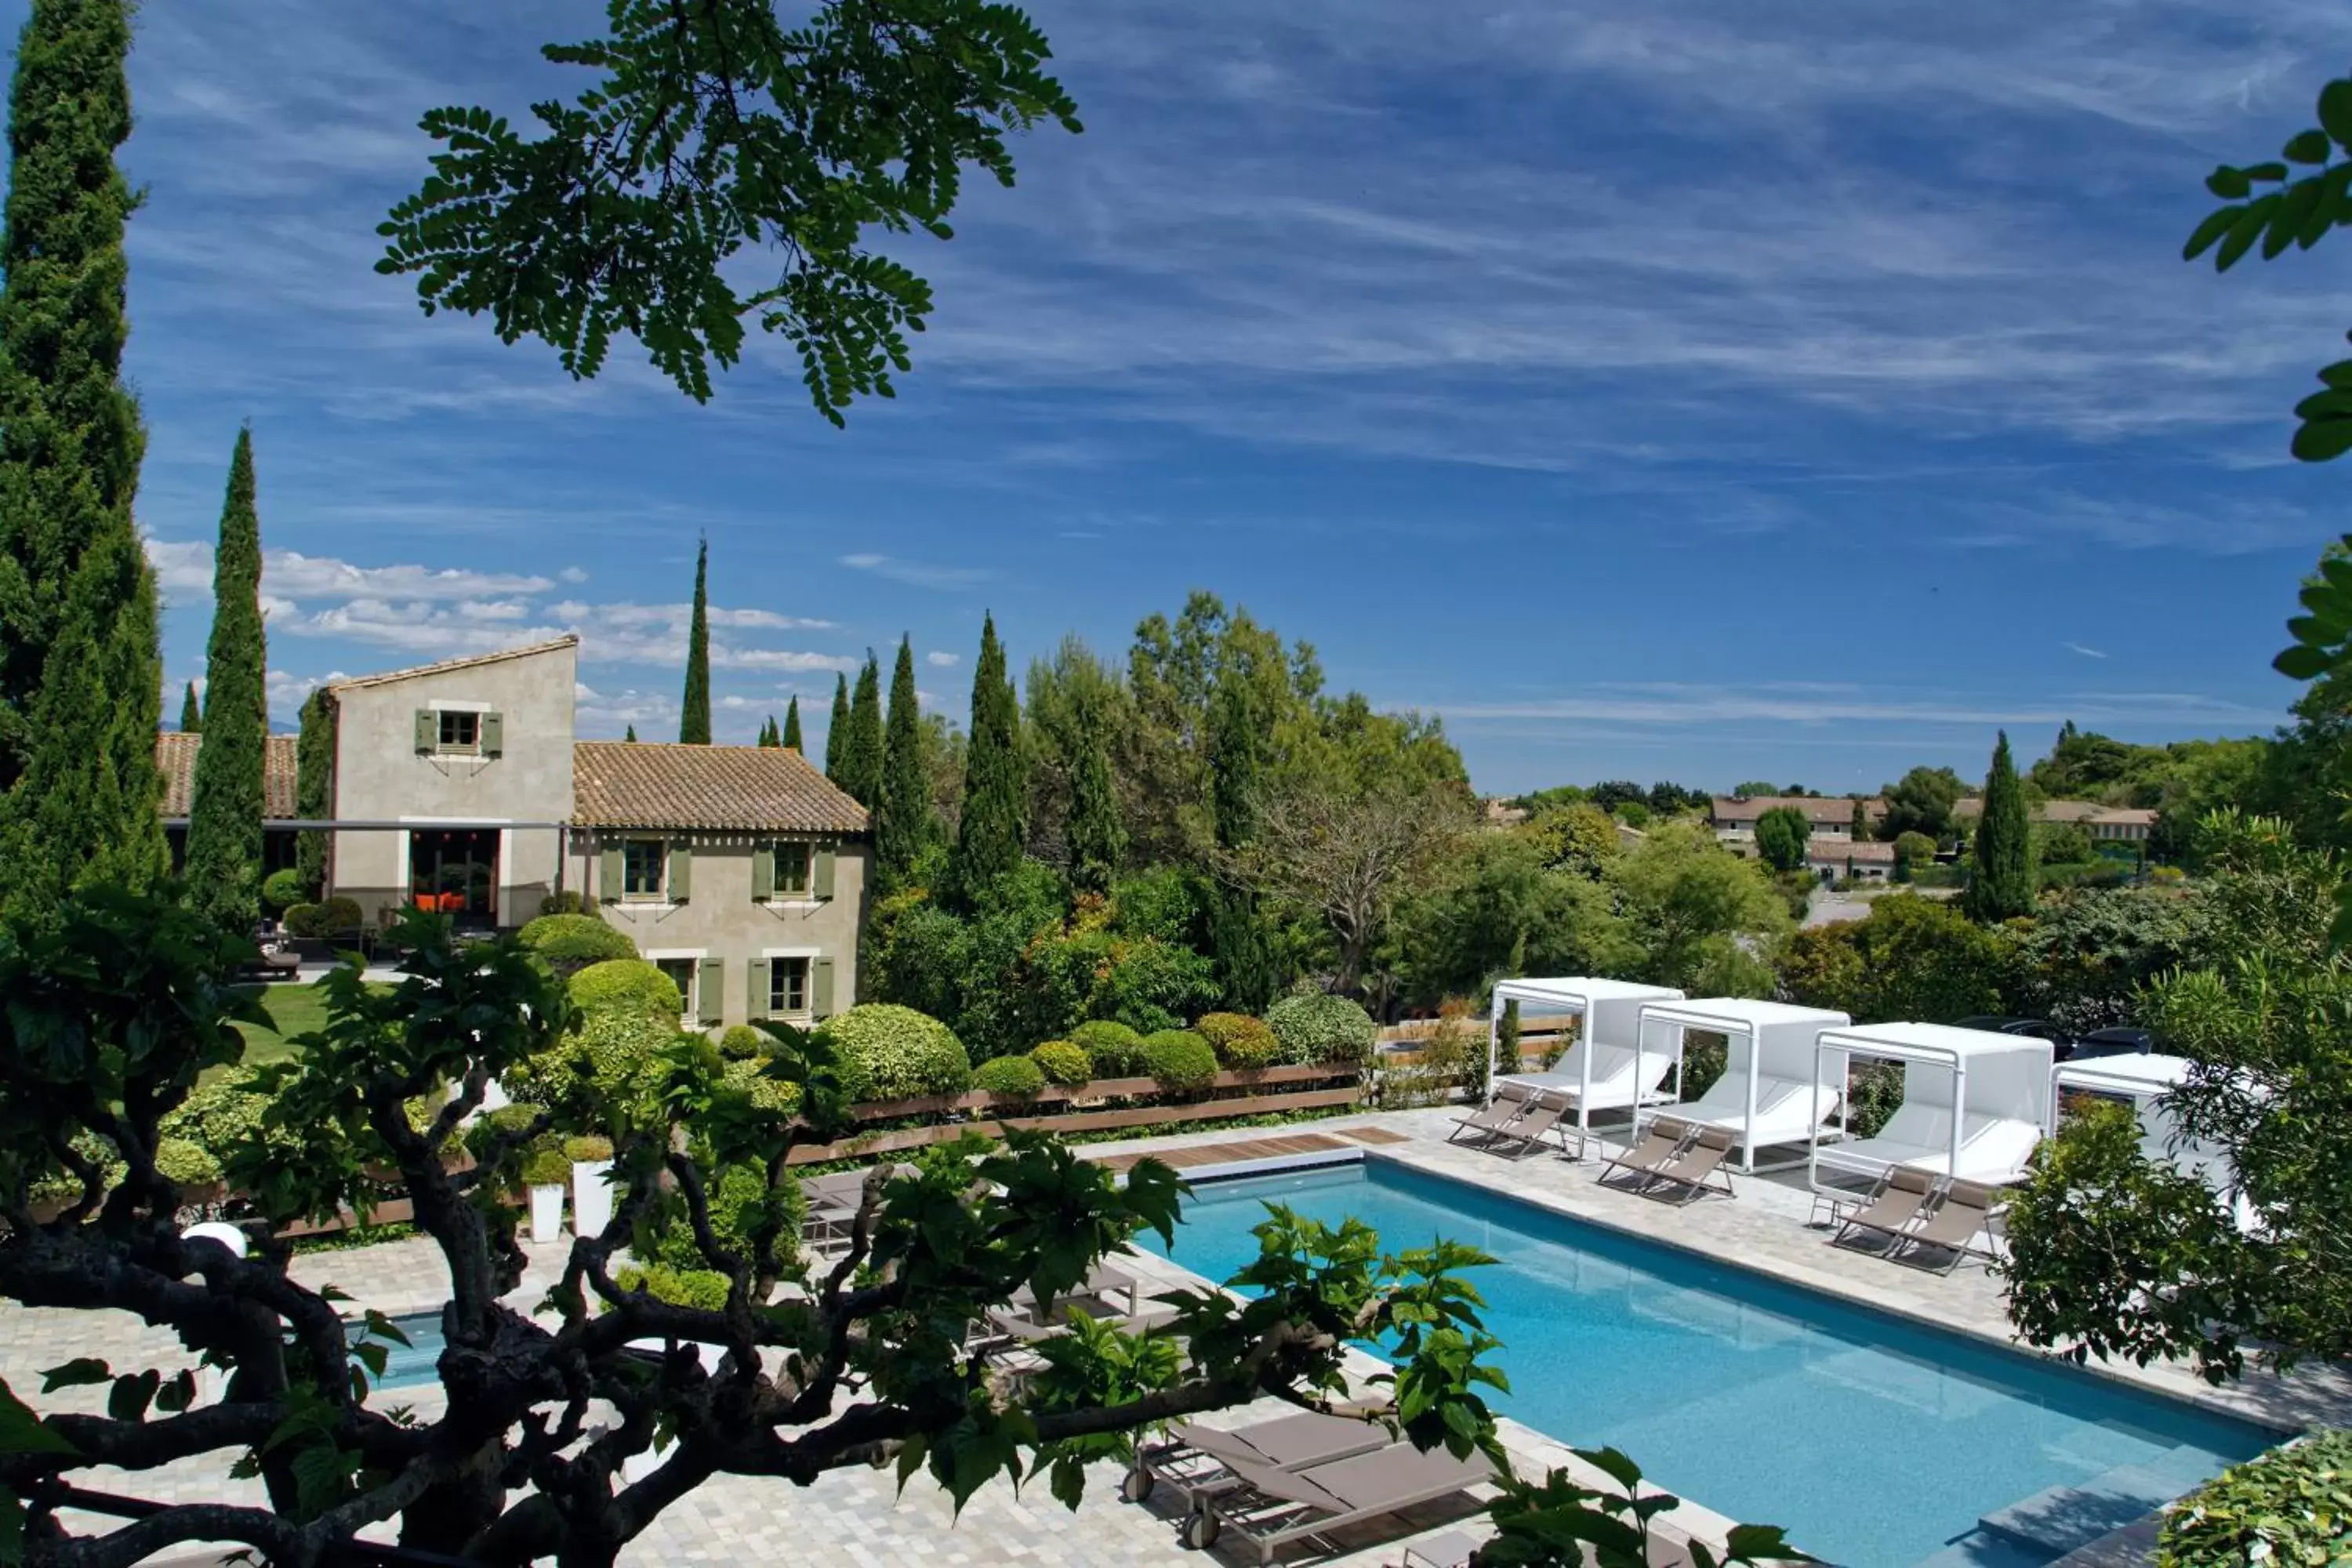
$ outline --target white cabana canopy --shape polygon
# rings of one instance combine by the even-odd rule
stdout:
[[[1842,1105],[1843,1072],[1821,1078],[1822,1059],[1815,1047],[1823,1030],[1844,1027],[1852,1022],[1846,1013],[1735,997],[1723,997],[1643,1005],[1636,1056],[1646,1055],[1651,1040],[1668,1034],[1679,1060],[1688,1029],[1699,1029],[1727,1036],[1727,1069],[1696,1100],[1673,1109],[1684,1119],[1733,1130],[1739,1138],[1739,1169],[1753,1173],[1759,1150],[1809,1143]],[[1803,1162],[1789,1158],[1780,1169]]]
[[[1827,1145],[1814,1137],[1809,1181],[1816,1192],[1843,1192],[1854,1179],[1874,1180],[1892,1165],[1903,1164],[1968,1180],[2000,1182],[2018,1176],[2043,1135],[2051,1117],[2053,1047],[2048,1040],[1932,1024],[1895,1023],[1824,1030],[1818,1038],[1818,1081],[1846,1084],[1853,1057],[1902,1062],[1905,1070],[1904,1102],[1873,1137]]]
[[[2184,1138],[2163,1100],[2172,1089],[2188,1079],[2194,1065],[2187,1058],[2167,1054],[2106,1056],[2059,1064],[2053,1072],[2053,1091],[2048,1128],[2054,1132],[2059,1113],[2058,1095],[2070,1089],[2129,1101],[2141,1126],[2141,1152],[2153,1162],[2168,1162],[2184,1173],[2200,1176],[2217,1193],[2232,1196],[2237,1189],[2234,1169],[2226,1148]]]
[[[1507,979],[1496,984],[1490,1005],[1489,1099],[1496,1078],[1495,1054],[1499,1022],[1508,1002],[1518,1001],[1523,1016],[1575,1016],[1582,1021],[1578,1038],[1550,1071],[1530,1074],[1517,1071],[1517,1062],[1500,1077],[1570,1099],[1578,1128],[1588,1131],[1595,1110],[1626,1110],[1680,1098],[1662,1089],[1665,1075],[1679,1070],[1679,1050],[1654,1044],[1649,1055],[1656,1066],[1657,1079],[1644,1083],[1641,1039],[1643,1007],[1651,1003],[1681,1001],[1685,994],[1678,989],[1592,977]]]

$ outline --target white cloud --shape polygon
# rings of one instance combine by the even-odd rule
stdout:
[[[982,568],[959,567],[907,561],[875,552],[856,552],[838,558],[841,565],[905,585],[935,590],[949,590],[971,587],[991,580],[995,574]]]
[[[2066,649],[2080,656],[2099,660],[2105,660],[2110,656],[2105,652],[2076,642],[2067,641],[2061,645]]]
[[[559,580],[568,584],[575,584],[586,582],[589,578],[589,574],[583,569],[575,565],[562,568],[557,574]]]
[[[955,653],[940,650],[930,650],[925,655],[926,662],[934,667],[945,668],[954,667],[960,664],[961,656]]]
[[[2062,723],[2071,719],[2088,723],[2248,727],[2276,722],[2276,711],[2197,693],[2104,691],[2056,692],[2028,699],[1988,698],[1979,694],[1880,694],[1858,688],[1837,691],[1758,685],[1713,687],[1668,683],[1601,685],[1576,696],[1507,701],[1433,702],[1415,705],[1456,724],[1538,721],[1679,727],[1705,727],[1750,723],[1815,725],[1865,723],[1919,723],[1982,728]]]

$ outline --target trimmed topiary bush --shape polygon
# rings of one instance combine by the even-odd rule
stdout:
[[[1213,1013],[1203,1016],[1194,1026],[1195,1031],[1209,1041],[1221,1065],[1239,1071],[1270,1066],[1281,1058],[1281,1044],[1265,1021],[1244,1014]]]
[[[779,1229],[775,1244],[779,1258],[788,1260],[797,1253],[806,1205],[797,1177],[788,1173],[772,1193],[760,1168],[747,1163],[726,1166],[706,1175],[707,1202],[712,1231],[721,1247],[750,1258],[750,1239],[763,1219],[772,1215]],[[709,1268],[696,1241],[683,1195],[672,1190],[663,1194],[632,1238],[632,1251],[646,1264],[680,1275]]]
[[[326,932],[321,907],[315,903],[300,902],[288,906],[280,918],[290,936],[307,940],[323,939]]]
[[[577,890],[566,890],[561,893],[545,896],[540,901],[537,913],[541,916],[589,913],[593,911],[583,901]]]
[[[292,868],[283,868],[268,875],[262,883],[260,896],[263,906],[272,913],[280,913],[308,900],[309,889],[299,871]]]
[[[1265,1020],[1279,1042],[1281,1061],[1295,1065],[1364,1065],[1378,1037],[1378,1027],[1364,1009],[1349,999],[1317,993],[1287,996],[1276,1002],[1268,1011]]]
[[[1097,1076],[1108,1078],[1136,1076],[1143,1070],[1142,1037],[1129,1026],[1112,1020],[1092,1020],[1079,1024],[1070,1031],[1068,1041],[1088,1053]]]
[[[1028,1053],[1029,1059],[1035,1063],[1047,1082],[1059,1087],[1078,1087],[1089,1083],[1095,1075],[1094,1062],[1086,1048],[1070,1040],[1053,1040],[1043,1043]]]
[[[755,1108],[788,1117],[800,1109],[801,1088],[796,1084],[765,1075],[770,1059],[766,1056],[725,1061],[721,1081],[729,1088],[742,1091]]]
[[[981,1064],[974,1072],[973,1080],[977,1088],[997,1097],[1025,1099],[1034,1097],[1046,1086],[1045,1075],[1039,1065],[1025,1056],[997,1057]]]
[[[1206,1039],[1191,1030],[1161,1030],[1143,1038],[1142,1050],[1146,1070],[1162,1090],[1173,1093],[1192,1092],[1210,1087],[1217,1075],[1218,1066],[1214,1051]]]
[[[957,1094],[970,1088],[972,1068],[963,1045],[945,1024],[910,1008],[887,1004],[862,1004],[825,1020],[814,1034],[835,1052],[842,1091],[850,1104]]]
[[[2289,1565],[2342,1563],[2352,1552],[2352,1432],[2338,1429],[2318,1432],[2303,1442],[2279,1447],[2224,1472],[2166,1510],[2155,1557],[2159,1568],[2243,1568],[2250,1563]]]
[[[518,938],[559,973],[566,973],[604,961],[634,959],[639,956],[635,943],[625,933],[593,916],[574,913],[544,915],[523,925]]]
[[[223,1177],[222,1168],[211,1153],[199,1144],[185,1138],[158,1137],[155,1150],[155,1165],[162,1175],[181,1186],[205,1186],[220,1182]]]
[[[721,1057],[730,1061],[751,1060],[772,1055],[773,1041],[762,1032],[747,1025],[729,1026],[719,1036],[719,1047]]]
[[[589,964],[572,976],[567,985],[573,1002],[583,1013],[623,1012],[665,1020],[674,1027],[683,1012],[683,1001],[675,982],[652,963],[639,958],[615,958]]]
[[[331,938],[355,935],[362,931],[364,922],[364,915],[358,902],[351,898],[339,896],[327,899],[318,905],[323,935]]]
[[[672,1305],[713,1311],[726,1309],[730,1281],[726,1274],[705,1268],[676,1268],[657,1264],[644,1268],[624,1268],[614,1274],[614,1283],[625,1291],[642,1289],[657,1300]]]
[[[571,1180],[571,1163],[560,1143],[551,1141],[532,1148],[524,1159],[521,1169],[521,1180],[528,1186],[564,1185]]]
[[[564,1139],[561,1146],[565,1158],[572,1163],[593,1163],[611,1160],[614,1152],[610,1140],[598,1135],[581,1135]]]

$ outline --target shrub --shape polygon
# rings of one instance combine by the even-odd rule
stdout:
[[[1365,1010],[1351,1000],[1319,992],[1285,997],[1269,1008],[1265,1021],[1280,1043],[1282,1061],[1297,1065],[1361,1065],[1367,1060],[1378,1036],[1378,1028]]]
[[[584,903],[579,892],[575,890],[568,890],[543,897],[540,901],[537,912],[541,917],[587,913],[591,910]]]
[[[651,962],[635,958],[615,958],[592,963],[572,975],[567,987],[575,1005],[584,1013],[621,1011],[659,1018],[674,1026],[683,1013],[683,1002],[676,983]]]
[[[841,1089],[849,1103],[958,1094],[970,1087],[971,1068],[965,1048],[947,1026],[913,1009],[888,1004],[862,1004],[826,1019],[814,1033],[818,1040],[830,1046],[836,1055]]]
[[[1203,1016],[1195,1025],[1195,1031],[1209,1041],[1222,1066],[1239,1070],[1262,1068],[1276,1062],[1281,1054],[1281,1044],[1265,1022],[1245,1015],[1231,1013],[1213,1013]]]
[[[729,1026],[719,1037],[719,1047],[721,1057],[730,1061],[751,1060],[771,1055],[773,1041],[762,1032],[747,1025]]]
[[[623,1291],[642,1289],[659,1300],[672,1305],[713,1311],[725,1310],[731,1283],[726,1274],[705,1268],[675,1268],[656,1264],[644,1268],[625,1268],[615,1272],[614,1282]]]
[[[561,1145],[551,1142],[533,1147],[524,1159],[521,1169],[522,1181],[527,1186],[562,1185],[569,1183],[571,1176],[571,1163]]]
[[[1937,848],[1935,840],[1927,835],[1915,831],[1907,831],[1899,835],[1895,842],[1895,854],[1898,859],[1909,861],[1915,868],[1934,863]]]
[[[274,912],[282,912],[308,900],[309,889],[300,872],[293,868],[284,868],[268,875],[263,881],[260,892],[261,900],[265,908]]]
[[[763,1219],[772,1216],[778,1226],[776,1251],[780,1259],[792,1259],[797,1253],[805,1204],[797,1178],[788,1173],[772,1193],[758,1166],[740,1163],[706,1173],[706,1201],[712,1232],[721,1247],[749,1258],[751,1238]],[[710,1265],[697,1245],[682,1194],[666,1192],[632,1240],[634,1253],[647,1264],[679,1275],[708,1269]]]
[[[1093,1020],[1078,1025],[1070,1031],[1068,1041],[1088,1054],[1097,1076],[1112,1078],[1134,1076],[1143,1068],[1142,1037],[1132,1027],[1114,1020]]]
[[[1079,1087],[1090,1082],[1095,1075],[1095,1065],[1087,1048],[1070,1040],[1051,1040],[1039,1045],[1027,1055],[1035,1063],[1047,1082],[1061,1087]]]
[[[1141,1033],[1181,1027],[1185,1020],[1213,1004],[1220,993],[1212,962],[1194,951],[1153,938],[1114,945],[1113,962],[1097,986],[1089,1010],[1123,1021]]]
[[[1482,1099],[1486,1090],[1487,1035],[1481,1019],[1476,1022],[1467,1003],[1460,998],[1447,999],[1434,1026],[1418,1040],[1411,1066],[1391,1068],[1381,1075],[1381,1094],[1382,1107],[1409,1107],[1449,1103],[1459,1088],[1472,1100]]]
[[[575,914],[543,915],[523,925],[518,936],[559,973],[568,973],[582,967],[607,961],[637,958],[637,949],[627,934],[590,915]]]
[[[799,1085],[767,1076],[765,1071],[771,1058],[763,1056],[726,1061],[722,1070],[722,1083],[745,1094],[754,1108],[786,1117],[800,1110],[801,1089]]]
[[[1191,1030],[1171,1029],[1159,1031],[1142,1038],[1142,1054],[1146,1070],[1162,1090],[1174,1093],[1195,1091],[1211,1086],[1219,1068],[1214,1052],[1207,1040]]]
[[[2224,1472],[2166,1510],[2156,1555],[2158,1568],[2241,1568],[2247,1563],[2341,1563],[2347,1555],[2347,1520],[2352,1520],[2352,1432],[2338,1429],[2320,1432],[2303,1442],[2277,1448]]]
[[[1041,1066],[1025,1056],[1011,1056],[992,1058],[981,1064],[973,1074],[975,1087],[997,1097],[1024,1099],[1034,1097],[1045,1087],[1046,1079]]]
[[[582,1135],[564,1139],[561,1146],[566,1161],[575,1163],[604,1162],[613,1158],[614,1149],[610,1140],[597,1135]]]
[[[323,935],[331,938],[357,934],[363,929],[364,916],[359,903],[353,899],[339,896],[327,899],[318,905]]]
[[[1197,944],[1202,916],[1201,889],[1191,874],[1179,868],[1165,868],[1139,875],[1118,884],[1112,892],[1113,925],[1122,935],[1190,947]]]
[[[184,1187],[210,1185],[222,1180],[222,1167],[211,1153],[199,1144],[185,1138],[158,1137],[155,1152],[155,1166],[164,1177]]]
[[[322,939],[326,933],[322,909],[316,903],[301,902],[288,906],[280,917],[289,933],[295,937],[309,940]]]

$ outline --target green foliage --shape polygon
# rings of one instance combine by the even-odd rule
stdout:
[[[2343,826],[2352,819],[2344,805],[2352,795],[2352,740],[2344,731],[2352,703],[2345,701],[2347,682],[2352,682],[2352,533],[2326,552],[2299,596],[2306,614],[2286,623],[2294,642],[2273,659],[2273,668],[2294,679],[2313,684],[2296,710],[2304,721],[2297,731],[2298,751],[2317,754],[2307,765],[2332,801],[2335,831],[2324,841],[2339,842]],[[2334,458],[2352,445],[2352,417],[2343,405],[2348,395],[2339,388],[2352,384],[2352,362],[2343,362],[2321,374],[2332,388],[2300,407],[2307,422],[2296,438],[2298,456]],[[2340,947],[2352,947],[2352,878],[2338,887],[2331,940]],[[2344,179],[2335,179],[2333,200],[2341,205]],[[2326,91],[2352,90],[2336,81]],[[2336,164],[2330,172],[2349,168],[2352,164]],[[2315,449],[2305,451],[2307,437]]]
[[[1124,937],[1156,940],[1171,944],[1197,945],[1203,921],[1205,889],[1195,877],[1179,867],[1165,867],[1124,879],[1111,892],[1111,929]]]
[[[1291,1065],[1332,1065],[1360,1066],[1368,1062],[1378,1036],[1378,1026],[1360,1005],[1348,998],[1319,993],[1309,993],[1285,997],[1270,1006],[1265,1021],[1280,1044],[1281,1060]]]
[[[1960,903],[1970,918],[1990,925],[2032,913],[2034,886],[2032,833],[2026,804],[2004,731],[1998,738],[1983,795],[1983,816],[1970,842],[1969,879]]]
[[[1951,769],[1921,767],[1912,769],[1899,781],[1881,792],[1887,808],[1878,826],[1881,839],[1897,839],[1904,832],[1916,832],[1944,844],[1954,836],[1953,806],[1967,793],[1964,783]]]
[[[222,1166],[209,1150],[194,1141],[166,1136],[158,1140],[155,1151],[155,1167],[168,1180],[184,1187],[209,1186],[221,1181],[223,1174]]]
[[[202,729],[201,711],[194,680],[184,686],[183,705],[178,724],[179,732],[185,734],[200,734]]]
[[[195,906],[225,929],[247,934],[258,916],[264,813],[264,754],[268,731],[265,636],[259,595],[262,565],[250,431],[241,428],[235,446],[215,556],[215,606],[207,655],[208,721],[195,762],[184,869],[188,896]]]
[[[1458,1090],[1470,1098],[1484,1098],[1487,1079],[1487,1036],[1482,1021],[1474,1019],[1467,1003],[1459,998],[1448,999],[1433,1026],[1415,1042],[1414,1060],[1408,1065],[1388,1067],[1380,1077],[1381,1102],[1384,1109],[1450,1103]]]
[[[971,1066],[963,1046],[946,1025],[907,1007],[887,1004],[862,1004],[826,1019],[814,1032],[817,1042],[835,1055],[842,1095],[851,1104],[962,1093],[971,1084]]]
[[[1756,842],[1760,858],[1776,870],[1786,872],[1798,870],[1806,864],[1808,845],[1811,831],[1811,820],[1801,810],[1788,805],[1769,809],[1759,817],[1755,829]]]
[[[518,938],[560,973],[610,961],[636,959],[638,950],[627,934],[595,916],[581,913],[541,915],[522,926]]]
[[[305,899],[307,890],[302,873],[299,868],[283,868],[264,879],[260,891],[261,905],[268,911],[279,915]]]
[[[1135,1076],[1143,1070],[1142,1036],[1131,1026],[1115,1020],[1098,1019],[1080,1023],[1069,1031],[1069,1042],[1087,1053],[1097,1075],[1107,1079]]]
[[[521,1166],[521,1180],[525,1185],[534,1187],[567,1184],[571,1178],[571,1163],[560,1143],[551,1141],[532,1148],[527,1152]]]
[[[1034,1097],[1045,1087],[1047,1079],[1040,1065],[1026,1056],[1004,1056],[985,1060],[974,1070],[972,1082],[977,1089],[1003,1098],[1025,1099]]]
[[[920,714],[909,638],[902,637],[892,678],[878,799],[874,816],[876,877],[885,889],[905,885],[914,867],[935,840],[937,826],[929,781],[923,763]]]
[[[1236,1070],[1244,1070],[1274,1065],[1283,1056],[1283,1045],[1270,1026],[1259,1018],[1231,1013],[1208,1013],[1196,1021],[1194,1030],[1210,1043],[1221,1066]]]
[[[1107,891],[1127,858],[1128,842],[1108,755],[1108,698],[1097,683],[1088,683],[1072,694],[1073,730],[1066,760],[1068,805],[1066,836],[1072,883],[1086,891]]]
[[[643,1290],[657,1300],[677,1306],[714,1312],[725,1309],[732,1285],[727,1274],[706,1268],[674,1268],[659,1263],[645,1268],[625,1268],[615,1272],[614,1282],[623,1291]]]
[[[2016,963],[2016,939],[2005,931],[1973,925],[1948,903],[1906,893],[1874,900],[1866,919],[1799,930],[1789,938],[1779,962],[1779,993],[1798,1005],[1845,1011],[1860,1023],[1906,1021],[1948,1023],[1964,1016],[2000,1011]]]
[[[2088,831],[2078,823],[2053,822],[2033,825],[2032,837],[2036,863],[2044,868],[2093,862],[2097,858],[2098,851]]]
[[[632,1251],[645,1263],[680,1276],[764,1258],[767,1272],[788,1273],[803,1226],[805,1205],[797,1176],[786,1173],[772,1187],[763,1167],[747,1160],[709,1168],[704,1179],[707,1218],[722,1258],[707,1257],[696,1237],[688,1205],[674,1188],[650,1206],[632,1240]]]
[[[895,395],[891,374],[910,368],[906,332],[921,331],[933,305],[929,287],[901,263],[864,245],[868,228],[897,235],[917,228],[944,240],[966,168],[1013,184],[1009,136],[1046,122],[1078,131],[1074,102],[1045,68],[1047,41],[1020,9],[950,0],[913,12],[832,5],[790,26],[763,5],[615,10],[611,37],[543,51],[556,63],[597,68],[601,79],[570,105],[549,100],[533,107],[542,135],[529,140],[485,108],[435,109],[423,126],[443,147],[423,188],[391,209],[379,272],[415,275],[423,308],[488,314],[503,342],[534,335],[551,344],[572,376],[594,376],[616,335],[635,336],[662,373],[698,401],[711,395],[711,371],[740,358],[748,317],[793,343],[814,407],[835,425],[856,395]],[[746,250],[782,258],[782,269],[739,294]]]
[[[1934,861],[1937,847],[1935,840],[1925,834],[1914,831],[1907,831],[1897,836],[1895,841],[1895,852],[1898,861],[1906,861],[1915,867],[1927,865]]]
[[[320,905],[312,903],[297,903],[287,907],[282,915],[282,921],[290,936],[309,940],[323,939],[327,934],[324,912]]]
[[[850,696],[846,677],[837,673],[835,691],[830,711],[824,761],[824,773],[828,780],[845,789],[842,773],[843,759],[850,725]]]
[[[312,689],[300,707],[297,750],[297,815],[306,820],[324,820],[331,815],[331,786],[335,744],[335,713],[324,686]],[[323,892],[329,835],[321,831],[305,831],[298,836],[297,855],[304,897],[314,900]]]
[[[874,814],[880,810],[884,769],[884,730],[878,664],[870,652],[857,678],[843,733],[839,773],[831,775],[837,785]]]
[[[719,1047],[721,1057],[730,1062],[754,1059],[771,1054],[772,1037],[747,1025],[736,1025],[726,1027],[719,1036]]]
[[[1784,901],[1761,864],[1728,853],[1699,825],[1676,821],[1654,828],[1640,846],[1611,861],[1605,880],[1615,910],[1591,917],[1591,948],[1611,961],[1592,970],[1676,987],[1694,994],[1752,994],[1766,979],[1759,970],[1755,950],[1769,951],[1787,935],[1792,923]]]
[[[612,1160],[614,1153],[614,1145],[610,1140],[600,1135],[576,1135],[563,1140],[561,1145],[562,1154],[567,1161],[577,1163],[596,1163]]]
[[[1207,1088],[1214,1079],[1220,1067],[1211,1044],[1200,1035],[1187,1029],[1163,1029],[1143,1037],[1141,1049],[1144,1069],[1163,1092],[1190,1093]]]
[[[1058,1087],[1080,1087],[1091,1081],[1096,1075],[1095,1064],[1087,1048],[1073,1040],[1045,1041],[1028,1052],[1028,1059],[1035,1064],[1045,1081]]]
[[[2153,889],[2087,889],[2043,898],[2031,929],[2022,934],[2005,994],[2004,1006],[2077,1031],[2137,1021],[2140,992],[2164,973],[2191,959],[2204,943],[2208,902],[2200,893]]]
[[[708,537],[699,541],[691,605],[691,615],[682,699],[679,742],[709,745],[712,739],[710,707],[709,657],[707,581]]]
[[[362,931],[364,917],[356,900],[339,895],[326,899],[317,906],[317,935],[330,939],[356,937]]]
[[[1209,961],[1191,949],[1154,939],[1110,944],[1108,963],[1087,1003],[1087,1010],[1108,1015],[1143,1033],[1181,1026],[1184,1021],[1217,1001],[1218,986]]]
[[[632,957],[609,959],[589,964],[572,975],[565,984],[574,1005],[583,1015],[627,1013],[656,1020],[674,1029],[683,1012],[684,1004],[676,983],[651,961]]]
[[[785,718],[778,737],[778,742],[781,747],[798,752],[803,752],[803,731],[796,694],[790,699]]]
[[[968,904],[971,893],[990,886],[1016,865],[1024,851],[1027,795],[1018,702],[1006,669],[1005,658],[991,616],[985,617],[972,687],[968,746],[962,781],[961,806],[946,879],[949,889]]]
[[[2329,1428],[2228,1469],[2166,1510],[2156,1553],[2157,1568],[2241,1568],[2246,1564],[2338,1564],[2352,1557],[2352,1432]]]
[[[1586,1488],[1563,1468],[1551,1470],[1538,1482],[1506,1475],[1500,1481],[1501,1494],[1488,1510],[1496,1533],[1475,1554],[1480,1568],[1644,1568],[1664,1554],[1652,1531],[1652,1521],[1679,1506],[1680,1500],[1649,1484],[1633,1460],[1613,1448],[1572,1450],[1577,1457],[1615,1484],[1613,1491]],[[1719,1568],[1727,1564],[1801,1563],[1815,1561],[1787,1542],[1780,1526],[1733,1525],[1721,1552],[1695,1539],[1686,1547],[1695,1568]]]

